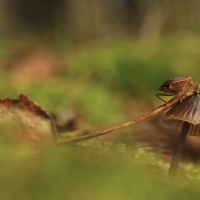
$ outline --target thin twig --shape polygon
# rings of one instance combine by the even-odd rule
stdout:
[[[113,132],[120,129],[124,128],[128,126],[133,125],[142,121],[150,118],[154,116],[171,107],[177,103],[181,100],[181,101],[185,99],[185,98],[190,96],[194,94],[195,90],[194,90],[187,93],[182,96],[182,95],[175,99],[167,102],[154,110],[144,114],[141,116],[130,121],[124,123],[120,125],[114,127],[108,128],[104,130],[97,132],[97,133],[84,136],[83,136],[73,139],[66,140],[55,142],[57,144],[74,143],[79,142],[96,137],[98,137],[102,135],[104,135],[108,133]]]

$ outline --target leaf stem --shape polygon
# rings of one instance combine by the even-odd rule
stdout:
[[[132,125],[133,125],[147,119],[152,117],[173,106],[177,103],[192,95],[197,91],[195,90],[194,90],[182,95],[177,98],[173,100],[171,100],[157,108],[152,111],[146,113],[141,116],[130,121],[124,123],[120,125],[103,130],[96,133],[83,136],[73,139],[66,140],[55,142],[57,144],[74,143],[79,142],[96,137],[107,134],[126,127]]]

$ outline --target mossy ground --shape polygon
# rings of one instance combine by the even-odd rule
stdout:
[[[180,37],[167,37],[153,43],[130,39],[99,42],[81,47],[58,41],[52,48],[58,60],[58,68],[61,73],[52,78],[41,80],[25,80],[17,78],[5,67],[12,54],[22,48],[17,42],[4,41],[0,48],[1,66],[0,83],[0,96],[15,98],[20,93],[24,93],[51,113],[57,113],[68,109],[76,110],[82,123],[88,124],[99,129],[119,124],[130,119],[130,115],[134,114],[133,118],[140,114],[147,108],[146,112],[156,107],[162,103],[154,95],[159,85],[171,77],[184,75],[193,77],[194,82],[198,83],[200,69],[199,64],[199,38],[194,36],[182,36]],[[169,165],[169,161],[163,159],[162,155],[150,150],[144,144],[134,145],[124,137],[134,133],[134,127],[129,128],[115,135],[115,139],[109,140],[98,138],[72,146],[67,145],[60,147],[48,146],[36,151],[35,148],[24,144],[20,145],[12,145],[2,138],[0,145],[0,157],[1,161],[0,180],[1,185],[0,194],[0,199],[103,199],[183,199],[198,199],[200,194],[199,190],[200,172],[198,163],[183,162],[176,182],[172,183],[167,180],[167,173]],[[121,141],[120,134],[125,134]]]

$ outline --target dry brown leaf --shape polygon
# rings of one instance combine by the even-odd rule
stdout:
[[[26,96],[22,94],[21,94],[18,99],[9,99],[11,98],[0,99],[0,126],[4,130],[9,130],[9,136],[15,138],[25,138],[29,140],[38,141],[50,141],[57,140],[57,136],[56,129],[54,123],[54,121],[50,115],[38,105]]]

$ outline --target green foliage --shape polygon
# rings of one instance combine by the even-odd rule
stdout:
[[[67,58],[67,64],[68,74],[73,80],[77,80],[81,83],[87,81],[88,84],[99,84],[107,89],[109,89],[114,93],[120,93],[120,95],[125,95],[132,98],[133,97],[144,96],[146,98],[156,92],[159,85],[169,78],[176,76],[181,76],[186,75],[193,76],[196,80],[196,75],[199,71],[198,64],[199,60],[198,51],[198,38],[186,38],[183,36],[180,40],[169,37],[155,43],[144,42],[140,42],[133,40],[123,41],[123,44],[121,41],[98,44],[82,51],[78,50],[73,54],[69,54],[70,62]],[[195,40],[196,44],[193,44]]]
[[[124,117],[120,112],[118,114],[117,111],[120,111],[120,103],[114,98],[113,97],[110,91],[108,91],[100,86],[96,85],[92,86],[92,85],[86,89],[84,93],[83,93],[79,96],[79,100],[81,104],[84,108],[84,113],[87,113],[87,115],[90,121],[92,120],[95,123],[107,123],[108,121],[112,124],[117,123],[121,123],[119,122],[123,121]]]

